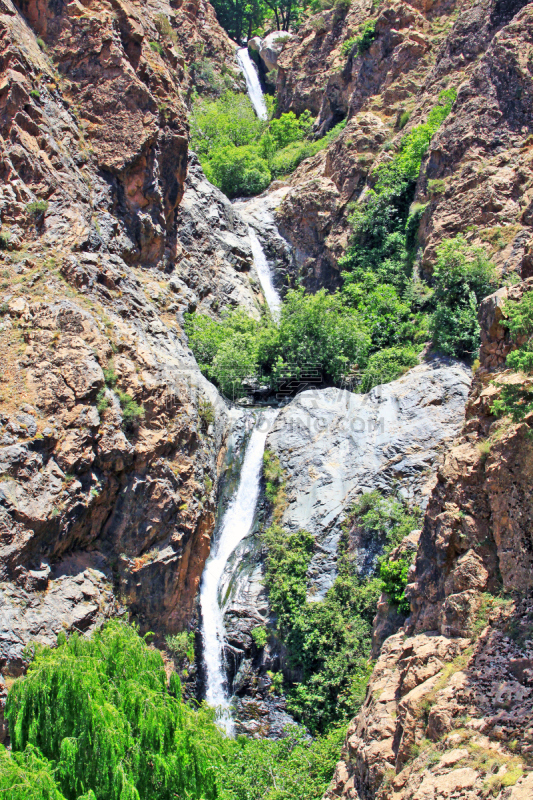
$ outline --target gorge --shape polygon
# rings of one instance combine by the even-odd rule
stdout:
[[[523,0],[399,0],[256,4],[171,0],[1,0],[0,22],[0,788],[10,800],[433,800],[525,800],[533,795],[532,456],[533,216],[533,6]]]

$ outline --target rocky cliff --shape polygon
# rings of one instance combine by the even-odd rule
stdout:
[[[392,799],[461,797],[466,798],[497,797],[501,800],[521,800],[531,796],[533,785],[530,770],[533,739],[531,588],[531,524],[530,489],[532,456],[531,413],[517,424],[509,418],[496,419],[489,410],[502,385],[518,378],[504,367],[505,356],[513,347],[502,321],[502,304],[505,297],[516,300],[532,288],[529,281],[485,299],[480,311],[483,336],[480,366],[471,389],[463,432],[446,455],[428,504],[416,558],[407,590],[412,612],[402,630],[384,640],[363,707],[349,728],[343,754],[327,797]]]
[[[408,3],[386,1],[375,7],[371,3],[353,2],[346,13],[337,7],[309,19],[285,45],[279,57],[276,92],[280,110],[300,112],[307,107],[317,114],[316,131],[321,134],[343,119],[348,124],[330,148],[302,164],[290,180],[291,188],[276,213],[281,229],[295,248],[295,273],[311,291],[321,286],[334,288],[340,284],[338,258],[344,252],[350,231],[350,207],[375,181],[376,168],[387,156],[387,148],[424,120],[443,88],[455,87],[459,93],[452,112],[433,139],[422,166],[414,200],[423,213],[418,234],[422,254],[420,268],[430,272],[436,246],[444,238],[462,231],[473,244],[488,244],[502,273],[517,272],[527,278],[531,271],[530,152],[531,119],[528,111],[533,88],[529,57],[532,22],[532,6],[521,0],[505,3],[494,0],[474,4],[454,2]],[[362,48],[357,43],[366,22],[372,22],[373,38]]]
[[[101,619],[128,609],[142,627],[171,632],[182,628],[190,618],[213,527],[219,456],[227,434],[227,410],[214,388],[200,374],[182,332],[183,312],[203,304],[213,313],[238,304],[256,313],[258,291],[250,274],[252,259],[245,228],[222,195],[207,183],[193,158],[187,180],[188,126],[185,101],[192,90],[211,92],[239,81],[233,44],[219,26],[209,3],[76,2],[65,4],[5,1],[0,8],[0,134],[1,156],[0,305],[1,399],[0,430],[1,603],[0,667],[16,673],[22,666],[22,650],[30,638],[52,643],[60,629],[86,629]],[[217,216],[216,233],[205,229],[207,213]]]

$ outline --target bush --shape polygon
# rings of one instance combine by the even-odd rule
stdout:
[[[406,111],[404,111],[401,115],[399,121],[399,129],[401,130],[405,127],[408,122],[410,118],[410,112]]]
[[[161,44],[155,41],[150,41],[149,44],[151,50],[161,56],[163,56],[164,52],[164,50]]]
[[[368,392],[375,386],[393,381],[419,363],[418,351],[413,346],[398,347],[386,348],[374,354],[369,358],[368,363],[363,373],[359,389],[362,392]]]
[[[252,196],[260,193],[266,189],[270,183],[272,177],[266,160],[262,159],[253,148],[245,146],[237,147],[233,145],[228,145],[215,150],[205,168],[207,177],[230,198],[241,196]]]
[[[35,89],[31,89],[33,90],[30,90],[30,95],[33,99],[40,100],[40,94],[39,90]]]
[[[129,394],[117,390],[116,393],[120,403],[122,411],[122,424],[125,430],[132,431],[136,426],[140,419],[144,417],[144,409],[142,405],[137,404]]]
[[[168,649],[175,657],[179,663],[182,663],[186,658],[190,664],[194,662],[195,654],[194,650],[195,638],[194,632],[185,631],[175,634],[166,636],[165,641]]]
[[[521,338],[526,337],[526,341],[518,349],[511,352],[507,357],[507,364],[511,369],[528,373],[533,372],[533,292],[527,292],[518,303],[505,303],[504,311],[508,318],[501,323],[508,327],[514,342]]]
[[[433,271],[435,290],[433,298],[435,309],[430,322],[433,346],[445,355],[472,358],[478,351],[480,340],[480,330],[477,317],[479,302],[496,288],[496,273],[493,265],[482,248],[470,246],[461,234],[444,241],[437,248],[437,256]]]
[[[405,588],[407,584],[407,578],[411,563],[411,559],[404,558],[396,561],[389,562],[383,561],[380,566],[380,577],[382,581],[382,590],[388,594],[391,603],[397,607],[399,612],[407,616],[410,612],[410,605],[408,600],[405,595]]]
[[[31,748],[38,748],[39,756],[53,763],[58,792],[71,799],[92,791],[99,800],[121,800],[140,797],[156,800],[167,800],[179,796],[210,799],[218,796],[216,784],[221,752],[221,736],[214,725],[212,712],[204,708],[194,711],[181,702],[179,679],[173,675],[169,691],[161,653],[147,646],[131,626],[115,621],[107,624],[89,639],[73,634],[67,642],[61,633],[55,650],[36,647],[36,656],[25,677],[18,680],[9,693],[6,711],[14,754],[22,753],[31,759]]]
[[[365,51],[369,49],[376,37],[375,29],[376,25],[376,20],[368,20],[365,24],[361,34],[356,40],[355,44],[359,55],[362,55]]]
[[[362,281],[367,272],[373,272],[381,282],[392,284],[402,291],[406,289],[411,274],[416,240],[413,229],[417,227],[418,215],[410,219],[409,213],[423,156],[426,152],[432,137],[450,111],[456,95],[455,90],[446,90],[440,94],[438,103],[430,112],[426,122],[415,127],[403,137],[399,150],[392,159],[378,167],[374,189],[368,192],[363,203],[357,205],[351,217],[354,236],[346,255],[339,260],[339,264],[345,271],[342,275],[348,283]]]
[[[253,628],[251,633],[254,643],[258,649],[264,648],[268,640],[268,634],[267,629],[263,626],[257,626]]]
[[[45,200],[40,200],[36,201],[33,201],[27,204],[25,209],[27,213],[32,215],[36,217],[40,217],[44,215],[48,209],[49,203]]]

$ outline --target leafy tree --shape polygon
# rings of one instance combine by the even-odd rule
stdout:
[[[433,298],[435,309],[430,324],[434,347],[448,356],[471,357],[479,349],[480,333],[477,312],[480,301],[496,288],[495,270],[484,249],[470,246],[460,233],[455,237],[444,241],[437,247],[437,256],[433,271],[435,290]]]
[[[347,284],[363,281],[367,272],[374,272],[382,283],[390,283],[400,290],[405,290],[411,271],[412,256],[409,239],[410,227],[409,213],[422,160],[428,148],[432,137],[451,110],[456,94],[454,89],[441,92],[438,103],[430,112],[426,122],[415,127],[403,137],[398,151],[393,158],[378,168],[374,188],[368,192],[363,202],[358,204],[351,217],[354,234],[352,243],[345,256],[339,260],[339,265],[346,271],[342,274]]]
[[[213,714],[205,708],[194,711],[181,702],[179,679],[174,678],[168,690],[163,660],[159,651],[151,649],[132,627],[116,621],[109,623],[89,639],[73,634],[68,641],[60,634],[56,649],[38,648],[26,676],[15,683],[9,694],[6,710],[13,750],[32,759],[30,748],[36,748],[43,757],[54,763],[56,780],[61,793],[71,800],[91,792],[100,800],[173,800],[177,796],[208,800],[217,796],[216,772],[220,754],[220,736],[213,721]],[[45,769],[39,765],[44,782]]]

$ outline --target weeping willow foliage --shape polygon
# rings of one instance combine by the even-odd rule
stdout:
[[[217,796],[216,774],[221,754],[221,737],[208,708],[192,709],[182,703],[179,679],[174,678],[168,688],[161,654],[148,646],[133,627],[114,620],[88,639],[73,635],[68,639],[60,635],[56,649],[39,649],[25,677],[17,681],[9,693],[6,711],[14,754],[10,768],[13,774],[28,758],[39,773],[41,788],[31,794],[22,787],[12,800],[82,800],[210,800]],[[0,780],[9,781],[9,771],[0,765]],[[53,776],[58,787],[54,791]]]

